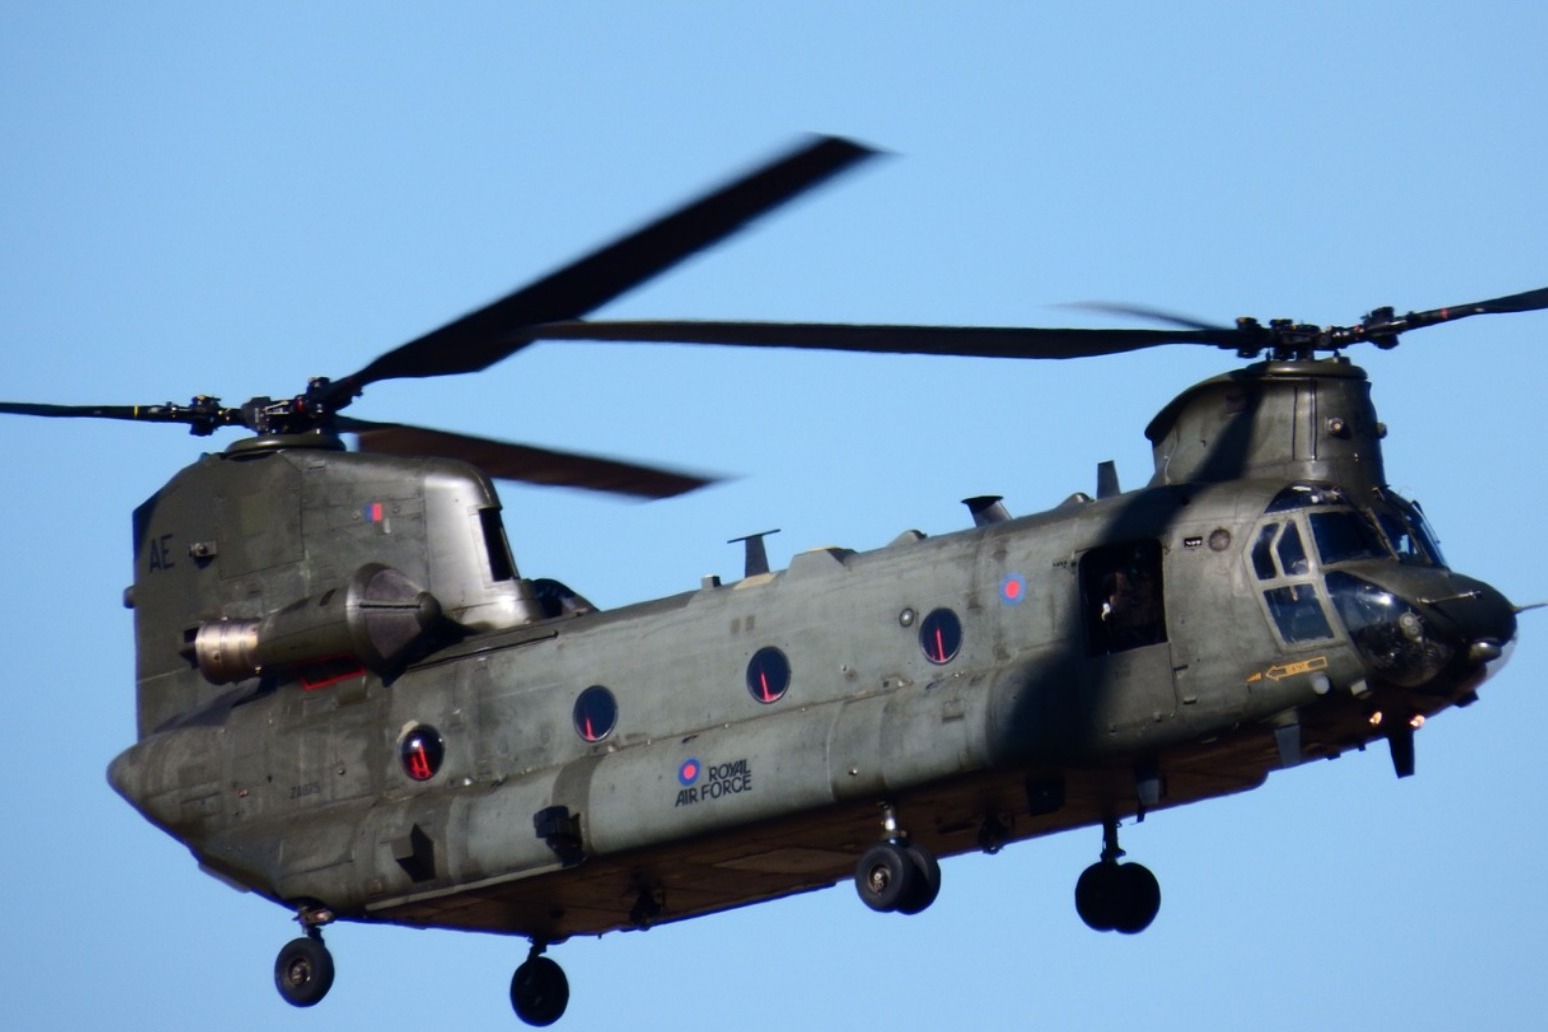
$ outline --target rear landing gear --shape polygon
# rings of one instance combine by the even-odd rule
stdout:
[[[879,912],[894,912],[910,915],[920,913],[934,902],[940,892],[941,874],[938,862],[931,852],[900,833],[892,809],[888,806],[884,822],[887,838],[867,849],[857,864],[854,879],[859,898],[870,908]]]
[[[1116,818],[1104,820],[1104,847],[1101,859],[1083,872],[1076,884],[1075,901],[1078,914],[1087,925],[1096,931],[1115,931],[1125,934],[1137,934],[1149,926],[1157,916],[1161,900],[1159,883],[1149,869],[1140,864],[1118,862],[1125,853],[1118,847]]]
[[[335,969],[331,954],[323,943],[318,923],[308,924],[303,914],[303,923],[306,927],[306,935],[291,941],[281,949],[275,961],[274,974],[276,988],[286,1002],[297,1007],[310,1007],[321,1001],[333,984]]]
[[[541,1027],[553,1024],[565,1013],[569,997],[569,987],[567,978],[559,964],[541,954],[546,947],[546,943],[534,942],[527,960],[516,969],[511,981],[510,996],[514,1011],[521,1020],[529,1025]]]

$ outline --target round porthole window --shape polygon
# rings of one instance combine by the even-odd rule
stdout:
[[[430,780],[440,770],[444,757],[444,744],[438,732],[432,727],[425,725],[417,725],[402,738],[399,748],[400,758],[405,771],[411,779],[422,782]]]
[[[576,700],[573,713],[574,726],[578,735],[587,742],[599,742],[608,736],[616,725],[618,710],[614,694],[607,688],[600,685],[593,685],[584,690]]]
[[[960,620],[951,609],[942,608],[931,611],[921,622],[919,636],[920,643],[927,659],[933,664],[942,665],[954,659],[960,650],[963,634]]]
[[[761,703],[771,704],[783,697],[789,687],[791,674],[788,660],[780,649],[771,646],[760,649],[749,661],[746,676],[748,690],[754,699]]]

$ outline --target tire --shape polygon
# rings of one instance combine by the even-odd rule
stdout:
[[[1118,905],[1114,917],[1114,929],[1122,934],[1131,935],[1144,931],[1153,921],[1158,914],[1161,898],[1159,883],[1151,871],[1139,863],[1126,863],[1118,866],[1116,870],[1116,896]]]
[[[511,1003],[516,1014],[526,1024],[539,1027],[551,1025],[563,1015],[567,1007],[569,992],[568,980],[559,964],[546,957],[538,956],[528,960],[518,967],[513,975],[510,990]]]
[[[918,877],[907,897],[896,908],[897,912],[907,915],[917,914],[928,908],[937,898],[941,885],[941,870],[937,860],[931,851],[916,844],[909,844],[904,850]]]
[[[277,991],[286,1002],[297,1007],[310,1007],[321,1001],[333,984],[335,970],[331,954],[320,940],[308,937],[294,939],[280,950],[275,962],[274,975]]]
[[[917,885],[923,878],[920,868],[903,847],[893,842],[883,842],[870,847],[862,856],[856,867],[855,882],[857,893],[866,906],[877,912],[895,912],[918,892]]]
[[[1100,933],[1115,930],[1118,907],[1117,886],[1119,865],[1113,862],[1098,862],[1085,869],[1078,880],[1075,889],[1075,902],[1078,915],[1087,926]]]

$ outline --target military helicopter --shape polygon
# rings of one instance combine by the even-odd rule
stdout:
[[[1081,827],[1100,828],[1101,850],[1075,883],[1076,911],[1092,929],[1135,935],[1155,920],[1162,896],[1151,871],[1122,857],[1120,822],[1260,785],[1271,771],[1385,740],[1398,777],[1415,772],[1415,731],[1439,710],[1470,704],[1513,646],[1518,609],[1487,584],[1450,570],[1419,507],[1388,488],[1367,376],[1341,354],[1356,343],[1391,348],[1402,332],[1466,316],[1548,309],[1548,289],[1405,315],[1379,308],[1350,328],[1245,320],[1226,328],[1133,308],[1175,329],[1060,329],[722,322],[586,322],[584,314],[871,155],[864,146],[820,137],[538,281],[386,354],[342,380],[315,379],[293,398],[132,406],[0,403],[0,413],[184,423],[198,436],[237,426],[252,434],[184,468],[134,512],[137,742],[111,763],[111,785],[150,821],[189,847],[206,873],[290,908],[304,930],[276,956],[275,987],[294,1006],[320,1003],[335,977],[321,931],[335,919],[516,934],[532,944],[509,989],[517,1016],[539,1027],[560,1019],[570,996],[566,974],[545,952],[572,935],[649,927],[850,880],[874,911],[919,914],[941,891],[941,858]],[[523,578],[507,544],[492,476],[666,498],[707,482],[699,475],[350,417],[341,412],[373,382],[479,371],[537,340],[662,341],[1010,358],[1075,358],[1181,343],[1225,348],[1251,363],[1186,389],[1148,424],[1156,471],[1144,488],[1123,492],[1111,464],[1098,465],[1094,495],[1079,491],[1050,511],[1014,519],[997,497],[967,498],[972,527],[931,538],[913,531],[872,552],[819,547],[772,571],[760,534],[747,537],[743,578],[604,612],[557,580]]]

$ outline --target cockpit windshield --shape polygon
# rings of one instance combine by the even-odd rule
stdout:
[[[1303,483],[1292,485],[1279,492],[1265,510],[1270,514],[1309,510],[1306,516],[1321,563],[1327,565],[1366,559],[1396,558],[1405,563],[1444,566],[1434,535],[1418,506],[1390,492],[1379,492],[1372,508],[1359,507],[1342,489],[1329,485]]]
[[[1309,514],[1310,523],[1322,562],[1326,565],[1361,559],[1386,558],[1390,555],[1367,515],[1352,509],[1316,511]]]
[[[1303,483],[1291,485],[1278,493],[1265,510],[1270,514],[1308,510],[1306,517],[1317,553],[1323,566],[1358,560],[1391,558],[1390,552],[1371,514],[1356,507],[1342,489],[1328,485]],[[1286,572],[1292,569],[1287,561]]]

